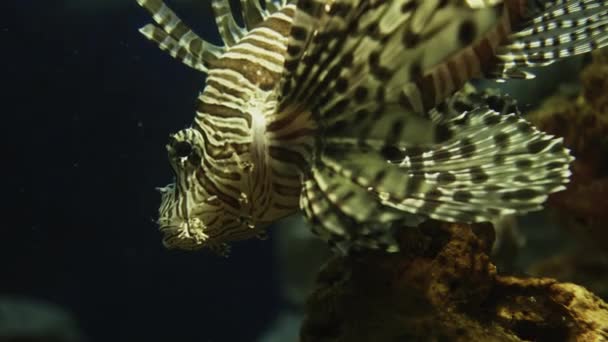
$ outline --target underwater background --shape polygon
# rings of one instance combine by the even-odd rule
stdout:
[[[0,342],[19,337],[39,341],[291,341],[297,338],[304,300],[312,278],[327,255],[325,245],[312,239],[299,216],[285,221],[282,230],[273,229],[268,241],[251,240],[235,244],[229,259],[202,252],[167,251],[162,245],[155,221],[160,197],[155,189],[173,179],[164,148],[169,134],[187,126],[192,121],[196,96],[202,89],[204,77],[161,53],[137,31],[150,19],[135,1],[9,0],[0,2],[3,97],[2,122],[4,159],[2,166],[5,191],[0,240]],[[589,287],[604,299],[608,293],[605,277],[608,261],[605,255],[588,248],[590,234],[559,228],[552,213],[545,211],[505,223],[507,228],[494,255],[500,272],[556,276]],[[591,59],[587,55],[536,72],[540,76],[533,83],[510,82],[506,91],[518,100],[524,113],[533,111],[542,101],[558,91],[573,99],[580,89],[578,82],[580,70]],[[214,43],[221,42],[205,0],[192,1],[170,1],[197,33]],[[584,250],[593,256],[584,266],[558,255]],[[608,210],[608,199],[599,197],[595,205]],[[605,139],[597,142],[597,149],[608,147]],[[592,227],[606,226],[606,221],[594,222]],[[558,121],[558,130],[571,123]],[[578,226],[589,226],[584,217]],[[492,88],[502,85],[487,81]]]
[[[160,197],[155,187],[166,185],[172,178],[164,146],[170,133],[191,123],[196,95],[202,89],[204,77],[160,53],[137,31],[148,19],[148,15],[133,1],[39,1],[10,0],[0,2],[2,58],[3,107],[2,111],[4,200],[0,240],[0,308],[3,301],[16,298],[52,303],[70,312],[87,341],[251,341],[269,326],[278,310],[279,294],[273,244],[265,240],[238,244],[228,260],[210,254],[167,251],[162,245],[155,221]],[[197,5],[182,1],[181,10],[203,36],[219,39],[203,0]],[[0,314],[0,328],[14,328],[11,323],[18,311],[9,305]]]

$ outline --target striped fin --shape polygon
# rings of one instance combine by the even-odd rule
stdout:
[[[241,6],[242,17],[244,21],[247,30],[251,30],[257,25],[264,20],[264,19],[268,14],[261,6],[259,0],[240,0]]]
[[[246,31],[238,25],[234,17],[230,4],[228,0],[211,0],[212,8],[217,26],[221,37],[225,45],[229,47],[234,45],[245,35]]]
[[[223,52],[223,48],[212,44],[202,39],[180,20],[174,12],[164,4],[163,0],[137,0],[138,4],[143,7],[151,13],[154,20],[160,27],[153,24],[149,24],[140,29],[140,32],[149,39],[157,43],[162,50],[166,51],[173,57],[181,61],[185,64],[195,69],[203,72],[207,72],[209,65],[219,58]]]
[[[355,224],[376,223],[386,223],[404,217],[404,213],[394,210],[385,210],[377,203],[373,203],[374,195],[366,189],[350,185],[338,177],[329,168],[321,169],[316,168],[312,170],[312,178],[321,192],[332,205],[338,207],[340,212],[349,217]]]
[[[405,140],[408,135],[406,129],[400,134],[392,134],[389,130],[397,120],[405,121],[414,116],[424,117],[428,110],[460,87],[467,78],[453,82],[442,82],[440,91],[429,93],[427,102],[423,97],[424,75],[432,70],[447,57],[478,40],[493,26],[500,13],[496,8],[486,8],[475,10],[462,1],[427,0],[423,1],[407,0],[382,1],[338,0],[331,2],[320,0],[303,0],[298,3],[288,46],[281,91],[280,111],[306,106],[318,115],[324,126],[331,130],[353,135],[366,130],[368,124],[383,118],[376,135],[393,135],[394,140]],[[428,124],[418,121],[416,125],[423,131]]]
[[[477,109],[451,122],[452,129],[458,132],[453,138],[440,145],[426,149],[394,150],[389,153],[358,149],[353,146],[328,146],[321,156],[323,164],[335,173],[376,194],[377,198],[383,205],[410,213],[445,221],[472,222],[489,221],[506,214],[520,214],[539,209],[549,193],[562,190],[570,174],[567,166],[572,159],[562,144],[561,140],[538,131],[527,122],[514,114],[502,115],[488,109]]]
[[[271,15],[284,9],[287,5],[296,0],[282,0],[278,1],[272,0],[262,0],[262,3],[265,4],[266,9],[263,9],[259,0],[241,0],[241,9],[243,20],[245,24],[244,28],[237,23],[234,17],[232,8],[229,0],[211,0],[212,8],[220,34],[225,45],[229,47],[235,45],[250,31],[256,27]]]
[[[589,52],[596,49],[608,46],[608,1],[596,0],[584,0],[580,1],[557,1],[549,2],[543,10],[536,16],[523,25],[521,30],[510,35],[508,43],[496,49],[499,62],[489,76],[501,78],[532,78],[532,74],[519,70],[519,68],[543,66],[551,64],[561,59]]]
[[[408,214],[391,208],[384,207],[374,198],[374,194],[340,177],[336,177],[330,169],[314,169],[311,178],[304,183],[304,189],[301,196],[300,204],[307,218],[311,221],[313,232],[324,240],[344,251],[353,248],[365,248],[380,249],[388,251],[397,251],[398,247],[390,228],[392,222],[403,218]]]

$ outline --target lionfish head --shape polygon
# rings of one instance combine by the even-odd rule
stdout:
[[[170,163],[175,175],[175,181],[167,186],[158,189],[162,196],[158,220],[159,228],[163,235],[163,244],[170,249],[194,250],[206,248],[221,255],[227,255],[228,249],[226,242],[231,240],[227,232],[244,225],[238,214],[233,214],[225,208],[225,204],[217,194],[213,193],[214,186],[209,178],[209,171],[203,166],[204,142],[201,133],[189,127],[171,136],[166,146]]]

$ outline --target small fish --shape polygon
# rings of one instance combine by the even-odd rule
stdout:
[[[539,131],[519,115],[513,100],[504,95],[477,91],[466,84],[473,78],[491,78],[501,80],[534,78],[527,68],[547,65],[568,56],[577,55],[608,45],[608,1],[572,0],[537,1],[513,0],[328,0],[269,1],[240,0],[244,28],[236,22],[228,0],[210,1],[224,45],[219,47],[200,38],[160,0],[136,0],[153,15],[154,23],[141,28],[141,32],[178,60],[207,75],[191,127],[172,134],[166,147],[176,182],[160,189],[162,196],[158,222],[167,247],[185,249],[208,248],[225,255],[228,242],[260,236],[269,224],[301,209],[312,224],[315,233],[338,249],[367,248],[398,251],[393,232],[396,226],[414,225],[428,218],[451,222],[489,222],[505,215],[525,213],[540,209],[548,194],[565,189],[572,158],[560,139]]]

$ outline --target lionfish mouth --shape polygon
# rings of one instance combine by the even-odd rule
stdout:
[[[204,248],[219,256],[226,257],[230,254],[230,246],[226,243],[211,242],[208,235],[202,232],[201,228],[194,229],[188,225],[186,220],[181,221],[183,222],[170,224],[160,225],[159,230],[163,235],[162,241],[165,247],[169,249],[191,250],[190,251],[203,249]]]
[[[206,227],[200,219],[196,218],[186,220],[176,219],[158,219],[159,230],[163,235],[163,243],[167,248],[190,249],[200,249],[205,245],[205,241],[209,240],[209,235],[205,234],[204,231]]]

